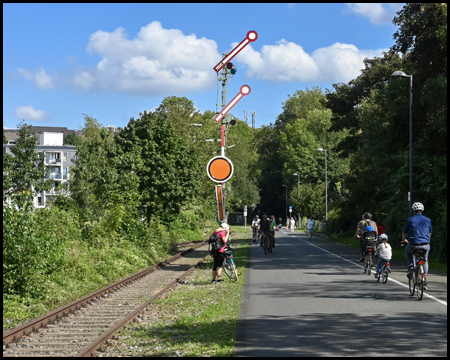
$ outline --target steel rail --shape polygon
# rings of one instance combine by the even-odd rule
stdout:
[[[33,332],[38,332],[39,328],[44,327],[64,317],[102,297],[119,289],[143,277],[157,270],[163,266],[170,263],[204,245],[207,242],[202,242],[197,245],[192,247],[161,262],[141,271],[104,288],[83,297],[48,313],[38,318],[32,320],[3,334],[3,345],[6,346],[13,342],[17,342],[22,336],[26,336]]]
[[[155,298],[159,297],[171,288],[179,281],[188,275],[193,272],[196,267],[207,259],[211,255],[208,255],[194,265],[162,289],[157,293],[151,297],[151,298],[113,326],[113,327],[90,344],[77,354],[75,357],[87,357],[94,356],[97,350],[103,351],[104,347],[103,344],[110,339],[115,336],[115,333],[126,326],[130,322],[135,320],[141,314],[145,315],[145,311]]]

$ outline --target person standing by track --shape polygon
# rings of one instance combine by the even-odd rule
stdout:
[[[215,249],[213,253],[213,258],[214,260],[212,274],[212,283],[220,282],[224,280],[221,279],[221,275],[223,264],[225,257],[224,250],[227,245],[229,236],[229,227],[227,223],[222,223],[219,228],[215,231],[218,235],[221,245],[222,245],[220,249]]]

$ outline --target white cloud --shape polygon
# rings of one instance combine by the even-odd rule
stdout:
[[[164,29],[159,21],[154,21],[140,29],[135,38],[129,39],[122,27],[112,32],[98,31],[91,35],[86,50],[101,57],[95,66],[75,66],[69,85],[87,92],[101,90],[148,96],[182,95],[196,91],[209,91],[216,86],[218,80],[212,67],[222,59],[216,41],[193,35],[184,35],[179,29]],[[335,43],[330,46],[317,49],[309,55],[301,45],[282,39],[272,45],[263,45],[258,52],[250,44],[238,54],[234,61],[246,68],[248,77],[275,82],[347,82],[360,75],[360,70],[364,68],[363,59],[379,56],[388,49],[362,50],[351,44]],[[34,82],[39,88],[51,88],[54,82],[62,86],[68,85],[67,75],[61,74],[52,78],[42,69],[34,74],[24,69],[17,69],[24,78]],[[350,4],[356,7],[362,8],[361,4]],[[230,49],[238,44],[233,43]]]
[[[373,24],[377,25],[381,25],[391,23],[397,12],[401,10],[405,4],[403,3],[347,3],[347,6],[353,11],[361,15],[368,17]]]
[[[364,68],[363,60],[367,57],[372,58],[376,56],[381,56],[383,51],[387,51],[387,49],[370,50],[360,50],[354,45],[350,44],[336,43],[328,47],[320,48],[316,50],[310,55],[305,52],[301,46],[283,39],[275,45],[266,45],[261,48],[261,52],[255,51],[250,45],[239,54],[235,61],[248,67],[248,76],[264,80],[276,82],[292,82],[296,81],[305,82],[323,81],[330,82],[347,82],[355,78],[360,75],[360,70]]]
[[[381,54],[389,49],[367,50],[360,50],[353,44],[335,43],[329,47],[319,48],[313,52],[312,57],[317,65],[320,69],[320,74],[317,80],[323,81],[342,82],[347,82],[355,78],[360,75],[360,71],[364,68],[363,59],[383,56]]]
[[[20,120],[24,120],[39,121],[45,120],[49,118],[47,114],[42,110],[36,110],[33,106],[29,105],[30,106],[18,106],[14,109],[13,114],[14,116]]]
[[[318,68],[311,56],[306,53],[300,45],[282,39],[275,45],[265,45],[261,48],[261,52],[256,52],[250,45],[238,55],[237,61],[248,66],[248,76],[271,81],[314,81],[318,75]],[[238,42],[231,45],[236,46]]]
[[[27,80],[32,81],[38,88],[43,89],[49,89],[54,87],[54,85],[52,77],[46,73],[45,69],[41,68],[38,72],[34,73],[34,74],[27,70],[21,69],[23,68],[18,68],[18,72]]]
[[[135,39],[128,39],[123,28],[119,28],[112,32],[98,31],[91,35],[87,48],[89,52],[96,53],[102,57],[95,68],[84,68],[79,70],[74,78],[74,84],[86,91],[100,89],[112,91],[123,91],[143,95],[164,95],[168,93],[183,93],[208,89],[214,86],[216,80],[216,76],[212,68],[221,58],[215,41],[204,38],[197,38],[195,34],[185,35],[178,29],[163,29],[160,22],[155,21],[141,28]]]

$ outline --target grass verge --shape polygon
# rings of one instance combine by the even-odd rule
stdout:
[[[231,226],[233,234],[232,246],[234,249],[233,256],[240,275],[238,282],[231,281],[223,271],[222,276],[225,281],[215,284],[211,284],[212,259],[210,258],[198,267],[196,271],[186,278],[171,291],[153,302],[151,312],[139,325],[131,325],[120,333],[119,340],[107,348],[105,356],[176,356],[229,357],[233,355],[237,321],[239,313],[241,295],[245,274],[245,266],[247,257],[249,228]]]

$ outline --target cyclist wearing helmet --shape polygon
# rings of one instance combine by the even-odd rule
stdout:
[[[361,255],[360,262],[364,262],[365,251],[365,247],[364,234],[369,231],[373,231],[376,232],[376,236],[378,236],[378,234],[377,227],[375,222],[370,219],[372,219],[372,215],[370,212],[366,212],[363,216],[364,219],[359,222],[356,231],[355,237],[359,239],[360,245]],[[367,229],[370,225],[371,229]]]
[[[269,236],[269,233],[271,222],[268,218],[266,214],[264,214],[258,226],[258,230],[260,230],[262,236],[261,237],[261,242],[260,246],[264,245],[263,244],[263,240],[264,236],[265,235]],[[265,254],[267,255],[266,248],[265,250]]]
[[[252,225],[251,225],[253,233],[253,243],[256,243],[256,235],[259,223],[260,223],[259,215],[256,215],[252,222]]]
[[[432,230],[431,220],[423,215],[424,207],[422,203],[417,202],[412,205],[413,215],[406,220],[402,235],[402,243],[406,243],[405,251],[405,255],[408,265],[408,269],[407,276],[408,278],[412,277],[413,271],[413,254],[415,250],[420,249],[425,250],[425,266],[424,264],[425,279],[424,286],[427,290],[427,285],[426,278],[428,274],[428,254],[430,250],[430,242]]]
[[[383,260],[389,261],[392,257],[392,250],[391,246],[387,243],[389,237],[385,234],[381,234],[379,237],[381,244],[377,246],[377,251],[379,255],[379,257],[376,269],[375,278],[379,277],[381,271],[381,267],[383,263]],[[390,273],[390,269],[388,266],[388,270]]]
[[[270,217],[269,215],[270,224],[269,229],[269,233],[272,239],[272,246],[274,249],[275,245],[275,227],[276,229],[275,217],[276,216],[272,215]]]

